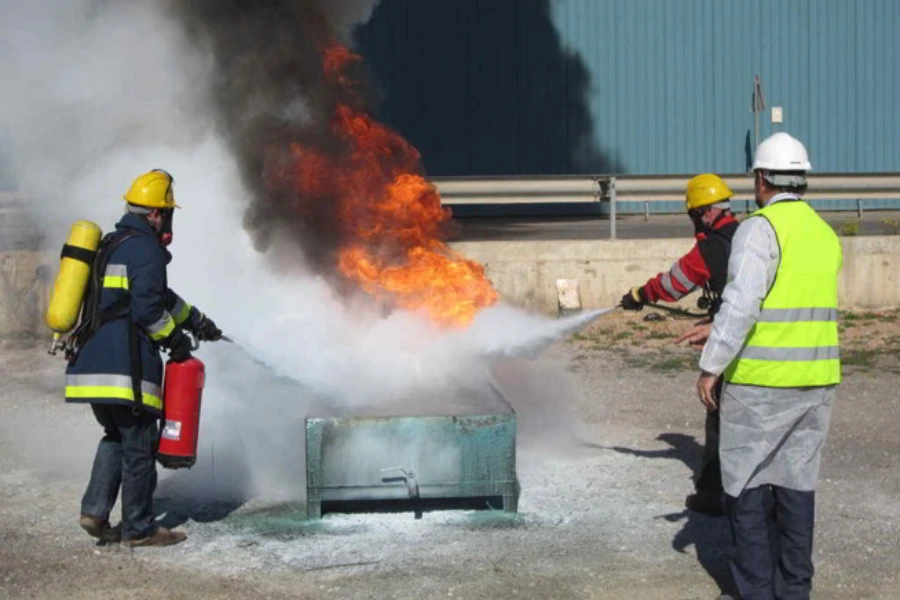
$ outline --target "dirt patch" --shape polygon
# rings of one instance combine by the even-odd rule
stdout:
[[[662,373],[675,373],[683,371],[695,371],[698,367],[699,353],[691,348],[673,343],[677,338],[692,327],[699,319],[672,315],[648,308],[640,312],[616,312],[603,317],[568,341],[574,350],[575,366],[583,365],[588,358],[603,353],[615,353],[629,366]],[[839,316],[839,330],[844,374],[879,370],[900,375],[900,310],[874,312],[860,312],[842,311]]]

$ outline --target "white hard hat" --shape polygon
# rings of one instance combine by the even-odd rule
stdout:
[[[778,132],[763,140],[756,149],[755,158],[752,169],[757,170],[784,172],[808,171],[812,168],[807,151],[802,143],[785,132]]]

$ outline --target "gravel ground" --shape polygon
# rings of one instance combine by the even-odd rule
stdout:
[[[570,598],[713,599],[727,578],[728,531],[724,521],[687,513],[682,506],[700,457],[703,411],[692,393],[696,356],[688,350],[671,351],[671,336],[688,327],[685,321],[645,322],[639,316],[619,315],[597,323],[538,363],[518,385],[524,386],[564,364],[573,383],[541,405],[519,403],[520,431],[519,474],[522,486],[519,514],[472,512],[430,512],[417,522],[411,514],[331,515],[317,523],[302,522],[290,503],[273,506],[261,502],[200,504],[177,494],[178,487],[163,473],[157,506],[164,521],[182,524],[189,541],[174,548],[130,550],[119,546],[96,546],[77,526],[78,506],[99,432],[87,408],[61,403],[60,362],[48,358],[41,347],[17,340],[0,344],[0,598],[223,598]],[[900,438],[896,434],[900,405],[894,392],[900,382],[889,343],[897,326],[891,316],[862,315],[844,322],[845,331],[870,327],[884,335],[883,345],[873,345],[871,334],[858,335],[860,351],[839,393],[821,478],[816,546],[815,598],[897,599],[900,544]],[[507,391],[515,405],[518,392],[512,383]]]

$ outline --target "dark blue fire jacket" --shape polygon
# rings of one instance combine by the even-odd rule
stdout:
[[[139,365],[141,395],[144,408],[155,415],[163,411],[163,365],[159,350],[178,328],[192,329],[202,317],[200,311],[188,304],[168,288],[166,271],[171,255],[160,242],[152,227],[139,215],[127,214],[116,225],[117,232],[130,232],[131,236],[111,250],[103,276],[99,307],[101,312],[112,307],[127,307],[124,317],[107,320],[84,344],[66,370],[66,401],[131,405],[135,404],[132,375],[135,364]],[[133,364],[129,341],[129,329],[133,323],[136,329],[139,363]]]

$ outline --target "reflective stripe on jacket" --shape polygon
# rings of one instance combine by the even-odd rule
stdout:
[[[145,408],[155,413],[162,412],[163,366],[159,348],[178,326],[192,327],[200,313],[168,288],[166,268],[172,256],[159,242],[155,232],[143,218],[127,213],[116,226],[118,232],[128,231],[133,235],[111,250],[103,276],[99,308],[101,312],[121,306],[128,306],[128,315],[136,327],[138,341],[141,397]],[[110,403],[133,405],[136,399],[132,383],[132,363],[129,342],[129,318],[117,318],[103,323],[85,343],[66,370],[66,402]]]
[[[744,347],[725,372],[725,381],[736,384],[783,388],[827,386],[839,383],[841,378],[837,320],[837,279],[842,260],[841,245],[834,231],[802,200],[773,203],[752,215],[769,221],[777,237],[781,257],[773,286],[763,301],[759,318],[747,337]]]
[[[132,379],[130,375],[96,374],[66,374],[66,396],[68,401],[79,401],[100,402],[104,400],[112,402],[134,402],[134,393],[132,387]],[[161,411],[163,407],[163,399],[161,386],[148,381],[141,381],[142,403],[155,411]]]
[[[727,270],[731,241],[738,226],[738,221],[728,213],[715,226],[712,232],[695,235],[697,242],[692,249],[673,264],[668,272],[660,273],[646,282],[642,287],[643,296],[648,302],[655,303],[659,301],[675,302],[700,288],[706,288],[717,295],[721,293],[727,281]]]

